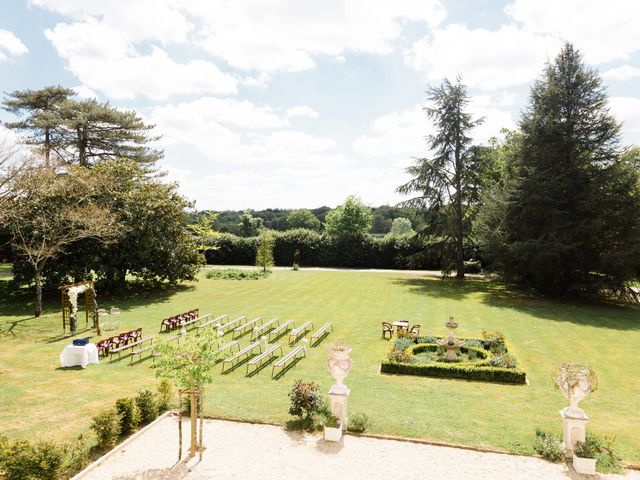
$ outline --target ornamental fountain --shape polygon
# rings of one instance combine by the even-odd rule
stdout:
[[[448,328],[449,333],[447,338],[439,339],[435,342],[446,349],[445,358],[447,360],[455,361],[458,360],[457,352],[466,342],[455,337],[455,329],[460,325],[454,321],[453,317],[450,317],[448,322],[444,325]]]

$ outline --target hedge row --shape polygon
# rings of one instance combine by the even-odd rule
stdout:
[[[518,369],[498,368],[498,367],[463,365],[453,363],[419,364],[393,363],[385,360],[381,364],[381,373],[414,375],[435,377],[485,381],[507,383],[522,384],[526,384],[526,373]]]
[[[403,269],[441,269],[447,242],[422,239],[418,237],[394,239],[373,237],[368,235],[361,238],[336,238],[305,229],[296,229],[283,232],[275,232],[274,260],[277,266],[292,266],[295,252],[299,252],[298,258],[300,266],[305,267],[384,268]],[[229,234],[222,234],[208,239],[207,246],[214,247],[204,252],[208,264],[229,265],[251,265],[255,263],[256,237],[244,238]],[[468,244],[466,249],[469,259],[474,258],[476,251],[474,246]],[[478,262],[468,262],[470,269],[480,268]]]

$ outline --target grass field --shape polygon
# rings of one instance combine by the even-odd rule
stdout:
[[[101,306],[117,305],[123,310],[120,330],[141,326],[145,335],[157,334],[161,318],[196,307],[205,312],[314,321],[317,327],[327,320],[335,324],[335,333],[278,381],[270,380],[271,367],[248,379],[243,365],[231,374],[218,376],[206,394],[206,414],[283,423],[289,418],[287,392],[295,378],[318,382],[325,393],[332,383],[326,368],[326,344],[341,336],[353,346],[354,368],[345,382],[351,389],[350,412],[365,412],[372,420],[370,431],[528,452],[536,427],[561,432],[559,412],[566,402],[552,386],[550,375],[555,366],[564,361],[589,362],[600,376],[600,389],[581,404],[591,418],[590,429],[599,433],[616,435],[619,450],[626,460],[640,461],[640,360],[640,308],[552,301],[516,294],[491,281],[469,280],[462,284],[404,273],[301,271],[276,271],[267,279],[242,281],[205,279],[172,289],[143,293],[125,298],[97,297]],[[58,356],[70,338],[63,338],[59,306],[54,297],[46,303],[44,318],[32,319],[30,298],[3,288],[0,309],[0,431],[26,438],[68,438],[88,431],[92,415],[120,397],[134,394],[141,388],[156,384],[150,360],[131,367],[127,360],[91,366],[85,370],[59,370]],[[378,374],[380,362],[390,343],[380,339],[380,321],[402,319],[422,324],[422,333],[445,334],[444,322],[452,315],[460,324],[460,336],[478,336],[483,329],[503,331],[513,345],[528,374],[530,385],[522,386]]]

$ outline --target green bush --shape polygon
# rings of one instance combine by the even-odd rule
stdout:
[[[565,453],[564,445],[560,438],[557,435],[537,429],[536,432],[533,447],[534,451],[545,459],[551,462],[559,462],[564,459]]]
[[[236,269],[213,269],[206,272],[206,279],[221,279],[244,280],[248,279],[253,280],[265,278],[272,272],[268,271],[250,270]]]
[[[412,339],[408,337],[400,337],[395,340],[393,347],[394,350],[403,351],[404,351],[415,342]]]
[[[482,342],[484,348],[490,351],[495,355],[499,355],[507,352],[506,342],[504,335],[500,332],[491,332],[483,331],[482,334],[483,339]]]
[[[146,389],[144,389],[138,393],[138,395],[135,399],[135,403],[139,412],[140,423],[144,425],[149,423],[156,419],[158,415],[158,405],[154,393]]]
[[[174,399],[173,396],[173,388],[170,382],[166,379],[162,379],[157,388],[157,403],[158,409],[160,413],[164,412],[170,409]]]
[[[98,441],[97,445],[101,448],[108,448],[112,447],[116,444],[121,432],[121,416],[113,407],[102,411],[94,417],[91,427],[96,433]]]
[[[90,462],[90,449],[87,443],[81,435],[74,441],[67,443],[63,446],[64,454],[64,462],[62,468],[63,475],[70,478],[83,469]]]
[[[607,436],[601,437],[588,431],[585,442],[577,442],[574,451],[575,455],[582,458],[589,458],[596,459],[596,468],[601,472],[605,473],[622,471],[621,459],[616,453],[613,447],[615,439]]]
[[[516,368],[517,364],[515,357],[506,353],[501,354],[493,356],[487,362],[487,364],[494,367],[509,368]]]
[[[387,356],[389,362],[396,363],[412,363],[412,358],[406,350],[402,350],[392,349]]]
[[[329,428],[339,428],[340,426],[340,421],[336,416],[332,415],[325,420],[325,426]]]
[[[289,394],[290,403],[289,414],[302,418],[303,416],[309,418],[319,410],[322,404],[322,398],[319,393],[319,386],[315,383],[311,382],[307,383],[298,380],[295,381]]]
[[[21,440],[12,441],[5,439],[0,447],[0,472],[4,480],[58,480],[61,476],[64,459],[64,451],[56,442],[39,442],[34,444]]]
[[[348,420],[348,424],[347,428],[349,431],[356,432],[360,433],[365,432],[368,427],[369,423],[369,419],[367,415],[363,413],[357,413],[350,416]]]
[[[133,399],[129,398],[123,398],[116,400],[115,406],[120,418],[120,436],[126,437],[135,431],[139,423],[140,418],[138,410]]]

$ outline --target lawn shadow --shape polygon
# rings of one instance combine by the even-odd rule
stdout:
[[[463,301],[473,295],[480,295],[481,303],[495,308],[515,310],[527,315],[541,319],[620,330],[640,330],[640,306],[612,301],[578,298],[553,298],[543,297],[496,279],[467,279],[462,281],[454,279],[438,279],[431,277],[418,277],[416,278],[397,278],[389,279],[395,284],[407,287],[416,293],[436,298],[443,298]]]

